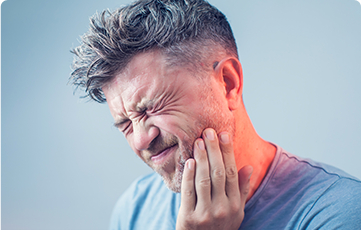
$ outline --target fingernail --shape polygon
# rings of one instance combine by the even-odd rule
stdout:
[[[212,140],[216,139],[215,138],[215,135],[213,130],[211,129],[207,129],[205,132],[205,134],[207,138],[207,139]]]
[[[194,161],[190,159],[187,161],[187,166],[189,169],[193,169],[194,167]]]
[[[204,150],[205,150],[205,146],[203,140],[198,140],[197,144],[199,149]]]
[[[229,142],[229,135],[226,133],[221,133],[220,138],[220,139],[224,144],[228,144]]]

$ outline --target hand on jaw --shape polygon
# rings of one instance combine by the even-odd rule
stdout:
[[[237,230],[240,226],[244,217],[244,209],[249,190],[249,180],[253,170],[252,166],[244,166],[237,174],[237,169],[234,156],[232,142],[228,133],[222,132],[217,136],[214,130],[209,128],[203,131],[202,138],[198,138],[195,142],[194,147],[194,159],[188,159],[184,168],[181,192],[181,205],[177,219],[176,230],[208,229]]]

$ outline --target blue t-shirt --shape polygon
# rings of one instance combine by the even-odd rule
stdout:
[[[361,181],[334,167],[300,158],[284,151],[281,147],[277,147],[277,152],[267,174],[259,187],[250,200],[246,203],[244,219],[239,230],[253,229],[328,229],[361,229]],[[159,175],[153,173],[135,181],[120,198],[115,207],[111,220],[110,230],[146,229],[157,230],[170,230],[175,229],[176,221],[180,204],[180,194],[174,193],[167,189]]]

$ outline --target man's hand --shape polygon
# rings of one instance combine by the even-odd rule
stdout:
[[[207,230],[215,229],[230,230],[237,230],[240,226],[244,217],[244,209],[249,189],[249,179],[253,169],[251,166],[244,166],[237,174],[237,169],[234,156],[232,142],[228,133],[222,132],[219,136],[219,142],[214,129],[205,129],[201,138],[195,140],[194,153],[194,159],[187,160],[184,170],[181,191],[181,204],[177,220],[176,229],[181,230],[206,229]]]

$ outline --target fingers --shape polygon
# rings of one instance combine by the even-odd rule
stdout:
[[[210,204],[212,200],[218,198],[223,199],[225,194],[232,202],[239,202],[240,198],[245,204],[249,191],[249,182],[250,176],[253,170],[252,166],[246,166],[238,172],[234,156],[233,146],[233,142],[227,132],[223,132],[219,134],[219,141],[214,130],[209,128],[204,130],[202,137],[196,140],[194,146],[194,160],[197,167],[193,168],[193,170],[185,170],[185,172],[189,173],[189,178],[184,182],[188,184],[182,187],[186,187],[187,191],[183,192],[189,194],[190,204],[199,206],[206,207]],[[183,177],[188,178],[188,174]]]
[[[239,200],[238,174],[238,172],[235,160],[233,148],[233,143],[231,139],[229,134],[225,132],[223,132],[219,134],[220,143],[220,147],[223,157],[226,179],[225,186],[225,190],[228,197],[236,202]]]
[[[191,159],[191,158],[186,161],[183,173],[183,177],[181,187],[181,203],[183,210],[188,211],[193,211],[195,206],[196,200],[195,186],[194,185],[195,163],[194,159]]]
[[[223,161],[222,153],[219,147],[219,142],[216,134],[214,130],[209,128],[204,130],[203,134],[203,138],[206,144],[206,148],[208,156],[210,169],[209,174],[211,178],[211,191],[212,199],[215,197],[221,197],[221,195],[225,195],[225,169]]]
[[[203,139],[198,139],[195,141],[194,152],[194,158],[196,162],[195,179],[195,188],[197,196],[197,206],[200,207],[206,207],[210,204],[211,198],[211,181],[209,173],[209,169],[208,158]]]
[[[193,152],[194,159],[188,159],[184,168],[181,190],[181,205],[177,219],[177,229],[238,229],[242,222],[244,217],[244,208],[250,188],[249,183],[249,179],[253,169],[251,166],[242,168],[238,174],[236,164],[234,157],[233,142],[228,133],[224,132],[220,133],[218,138],[216,132],[212,129],[205,129],[202,134],[202,138],[198,138],[195,142]]]

